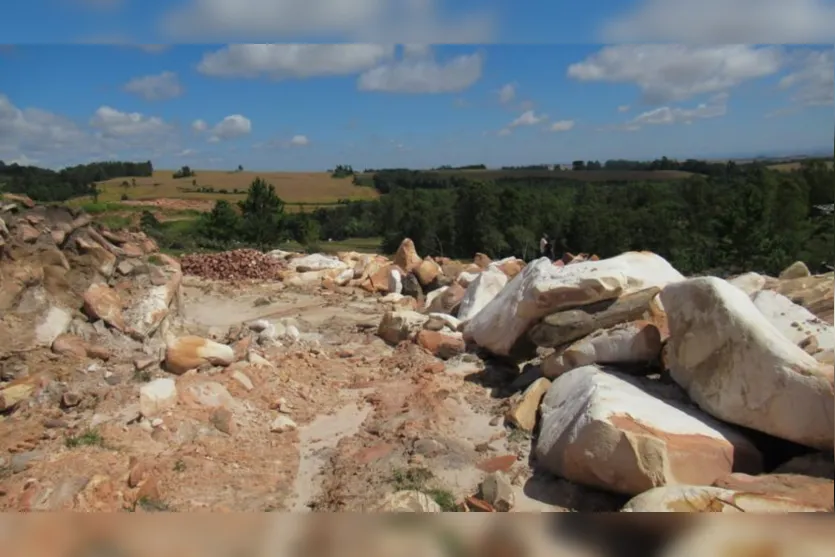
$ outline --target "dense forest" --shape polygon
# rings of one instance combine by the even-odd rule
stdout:
[[[152,162],[132,162],[116,161],[98,162],[70,167],[58,171],[32,166],[8,165],[0,160],[0,191],[26,194],[34,200],[43,202],[56,201],[64,201],[76,197],[95,194],[94,183],[114,178],[151,176],[153,171]]]
[[[258,179],[251,186],[247,199],[236,206],[219,200],[213,210],[185,226],[180,220],[171,231],[146,212],[141,225],[170,249],[222,249],[244,245],[271,248],[293,239],[315,252],[330,239],[382,238],[381,250],[391,253],[405,236],[413,239],[420,254],[468,258],[478,251],[495,258],[513,255],[529,260],[538,257],[538,239],[545,233],[554,241],[558,252],[589,252],[605,258],[627,250],[650,250],[661,254],[684,273],[727,274],[750,270],[774,274],[795,260],[804,260],[815,273],[825,271],[835,264],[835,218],[832,213],[835,170],[823,161],[808,160],[792,171],[777,171],[757,162],[743,165],[660,159],[649,163],[610,161],[583,171],[514,170],[416,171],[404,169],[380,170],[370,176],[370,185],[383,194],[378,201],[343,202],[310,212],[288,213],[270,184]],[[6,190],[27,193],[40,200],[61,199],[88,193],[91,180],[151,173],[151,162],[130,166],[126,163],[100,163],[56,171],[0,165],[0,181],[6,179]],[[689,174],[664,173],[686,169]]]

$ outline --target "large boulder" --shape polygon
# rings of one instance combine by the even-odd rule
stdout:
[[[592,304],[599,301],[618,298],[624,295],[654,286],[660,287],[673,282],[684,280],[683,276],[661,257],[650,252],[628,252],[615,257],[598,261],[587,261],[564,267],[557,267],[547,258],[541,258],[529,264],[484,308],[465,327],[465,337],[470,340],[498,355],[509,355],[516,342],[537,321],[547,315],[571,308]]]
[[[299,272],[320,271],[328,269],[346,269],[348,265],[335,256],[320,254],[311,254],[305,256],[292,259],[288,262],[288,267]]]
[[[752,443],[739,433],[676,400],[676,386],[652,384],[648,379],[631,377],[592,366],[573,369],[554,380],[541,404],[541,429],[535,448],[539,464],[552,473],[578,483],[628,495],[635,495],[662,485],[685,484],[708,485],[734,471],[758,473],[762,466],[762,457]]]
[[[711,486],[673,485],[651,489],[633,498],[622,508],[620,512],[677,512],[700,513],[711,512],[734,513],[743,512],[764,513],[811,512],[825,512],[824,508],[783,496],[741,491]]]
[[[474,317],[495,298],[508,283],[508,278],[506,274],[497,268],[492,267],[480,273],[468,286],[463,298],[462,298],[457,317],[462,321],[467,321]]]
[[[400,311],[390,311],[385,313],[378,327],[377,335],[389,344],[394,345],[405,340],[413,338],[416,334],[422,330],[423,326],[429,319],[427,315],[407,310]]]
[[[718,418],[808,446],[828,450],[832,449],[834,423],[833,367],[817,361],[783,334],[767,320],[742,290],[719,278],[700,277],[668,285],[661,293],[661,300],[667,312],[670,335],[667,345],[666,361],[672,377],[702,409]]]
[[[422,260],[417,253],[414,243],[410,238],[405,238],[401,243],[393,259],[394,264],[401,268],[406,274],[411,273],[421,265]]]
[[[544,359],[542,365],[544,377],[555,378],[572,369],[592,364],[650,364],[656,362],[661,355],[662,345],[661,333],[656,325],[647,321],[635,321],[600,330],[563,348],[559,349]]]
[[[768,290],[762,290],[754,294],[751,298],[757,308],[783,335],[812,355],[817,353],[835,350],[835,327],[819,318],[803,307],[794,303],[786,297],[776,292]]]

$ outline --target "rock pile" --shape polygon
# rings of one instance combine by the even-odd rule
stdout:
[[[537,434],[534,447],[537,469],[574,482],[635,498],[624,511],[695,511],[709,508],[719,512],[804,510],[831,511],[833,482],[805,475],[775,473],[774,466],[800,453],[807,459],[825,458],[831,461],[835,428],[833,295],[834,273],[812,277],[804,266],[795,264],[777,279],[751,273],[727,280],[714,277],[686,278],[656,253],[630,252],[606,259],[571,256],[554,264],[545,257],[525,265],[517,261],[487,262],[432,275],[435,283],[420,312],[396,308],[383,317],[377,334],[389,343],[415,342],[445,360],[473,347],[500,357],[538,362],[538,370],[506,416],[509,424]],[[396,257],[391,269],[418,268],[421,264],[404,241],[406,257]],[[448,284],[438,288],[437,276],[444,276]]]
[[[191,254],[181,257],[182,271],[187,274],[215,280],[279,280],[285,267],[280,260],[253,249],[240,249],[231,251],[207,254]]]

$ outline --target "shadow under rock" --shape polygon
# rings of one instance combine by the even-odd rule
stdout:
[[[491,358],[484,362],[484,369],[464,376],[464,380],[478,385],[491,390],[491,397],[496,398],[507,398],[516,392],[516,389],[511,386],[514,380],[518,378],[520,374],[518,365],[509,361],[495,358]]]
[[[527,497],[549,505],[562,507],[580,512],[617,512],[631,497],[623,495],[611,493],[577,484],[555,476],[540,469],[534,468],[533,476],[523,485],[523,491]]]

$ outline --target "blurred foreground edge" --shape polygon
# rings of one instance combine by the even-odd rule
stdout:
[[[744,515],[724,516],[649,513],[640,515],[563,513],[555,514],[442,514],[416,516],[409,514],[370,515],[350,514],[297,515],[285,514],[254,515],[238,514],[211,515],[145,514],[60,514],[0,515],[0,554],[4,557],[408,557],[769,557],[816,557],[831,554],[835,543],[835,521],[831,514]]]

